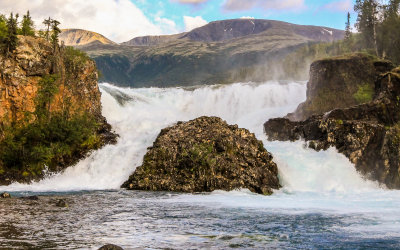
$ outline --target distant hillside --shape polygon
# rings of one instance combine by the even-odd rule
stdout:
[[[172,35],[136,37],[129,41],[122,43],[122,45],[139,46],[152,46],[170,42],[176,40],[186,40],[204,42],[226,42],[238,38],[249,36],[255,36],[260,35],[265,32],[276,30],[282,30],[314,40],[328,42],[338,40],[343,38],[344,33],[340,30],[324,27],[315,26],[297,25],[279,21],[256,19],[232,19],[212,22],[204,26],[191,30],[193,31]]]
[[[290,78],[283,70],[284,58],[289,54],[305,44],[336,41],[344,37],[344,31],[323,27],[298,25],[277,21],[250,19],[237,19],[213,22],[189,32],[174,35],[137,37],[120,45],[111,44],[107,45],[95,43],[78,47],[87,52],[96,62],[103,75],[102,81],[110,82],[120,85],[136,87],[156,86],[160,87],[175,86],[186,86],[204,84],[229,83],[240,81],[263,81],[273,79],[285,79]],[[304,61],[304,65],[312,62]]]
[[[79,29],[64,29],[60,35],[60,41],[64,42],[65,45],[69,46],[73,46],[86,45],[94,42],[102,44],[117,44],[102,35],[95,32]]]

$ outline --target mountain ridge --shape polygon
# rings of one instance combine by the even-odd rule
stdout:
[[[98,42],[77,46],[95,60],[99,69],[102,73],[101,81],[123,86],[136,87],[161,87],[186,86],[253,81],[260,82],[271,80],[285,80],[292,79],[285,70],[285,64],[284,60],[288,54],[307,44],[336,41],[344,38],[344,31],[325,27],[297,25],[279,21],[256,19],[233,19],[212,22],[204,26],[194,29],[190,32],[164,36],[155,36],[137,37],[121,44],[102,44]],[[308,76],[308,72],[304,72],[301,79],[295,80],[305,80]],[[304,64],[308,66],[311,62],[305,60]]]
[[[104,36],[98,33],[91,31],[80,29],[63,29],[59,37],[60,41],[64,43],[67,46],[73,46],[86,45],[95,42],[99,42],[102,44],[117,44]]]
[[[171,35],[155,36],[144,36],[136,37],[128,41],[121,43],[121,45],[138,46],[152,46],[157,45],[175,40],[186,40],[204,42],[224,42],[235,39],[253,35],[258,35],[271,29],[281,29],[290,30],[295,34],[303,36],[312,39],[329,42],[343,38],[344,33],[340,30],[327,27],[308,25],[304,25],[292,24],[287,22],[262,19],[230,19],[224,20],[214,21],[190,31]]]

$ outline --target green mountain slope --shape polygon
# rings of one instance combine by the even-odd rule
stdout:
[[[169,36],[140,37],[119,45],[93,43],[79,47],[90,55],[96,62],[103,75],[101,80],[124,86],[138,87],[151,86],[165,87],[170,86],[186,86],[204,84],[227,83],[239,81],[264,81],[270,79],[284,79],[288,77],[283,72],[283,60],[287,54],[307,43],[336,41],[343,38],[344,32],[339,30],[322,27],[296,25],[277,21],[245,19],[237,19],[213,22],[190,32]]]

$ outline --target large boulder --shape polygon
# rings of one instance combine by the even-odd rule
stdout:
[[[273,189],[280,189],[277,165],[272,161],[273,157],[263,146],[262,142],[256,139],[255,135],[247,130],[234,125],[229,125],[221,119],[216,117],[201,117],[187,122],[179,122],[173,126],[163,129],[152,146],[144,157],[143,162],[123,185],[124,188],[139,190],[193,192],[210,192],[216,190],[232,190],[242,188],[247,188],[253,192],[267,195],[272,194]]]
[[[323,115],[316,115],[311,117],[304,121],[291,121],[286,118],[280,118],[272,119],[264,124],[264,128],[269,140],[280,140],[284,141],[289,140],[294,141],[302,138],[308,142],[309,147],[319,150],[324,150],[330,147],[335,147],[351,161],[359,172],[369,179],[378,181],[390,188],[400,189],[400,67],[390,72],[381,75],[375,83],[375,99],[367,103],[343,109],[335,109]]]
[[[341,108],[346,108],[352,106],[369,102],[374,99],[374,84],[380,74],[390,71],[394,67],[391,62],[379,59],[369,55],[360,53],[346,55],[318,60],[312,63],[310,67],[310,79],[307,85],[307,98],[305,102],[299,105],[294,113],[288,114],[287,118],[299,121],[304,120],[313,115],[319,115],[334,109]]]

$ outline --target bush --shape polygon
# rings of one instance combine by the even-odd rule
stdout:
[[[48,121],[36,121],[23,127],[9,127],[5,129],[4,138],[0,143],[0,158],[3,164],[3,168],[27,172],[33,175],[40,175],[43,170],[46,166],[53,170],[58,167],[56,163],[73,161],[74,158],[89,150],[97,148],[101,146],[101,141],[97,133],[99,125],[93,117],[86,115],[75,115],[72,119],[66,120],[61,113],[53,114]]]

